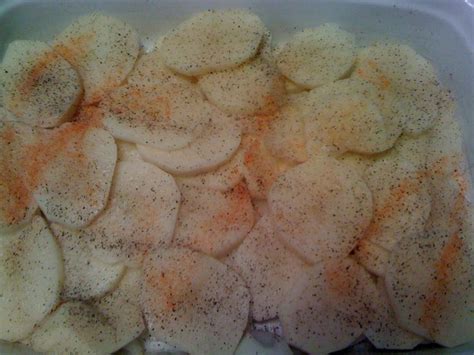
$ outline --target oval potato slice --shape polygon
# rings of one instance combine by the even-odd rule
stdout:
[[[228,10],[213,10],[197,13],[164,36],[159,48],[165,64],[179,73],[192,76],[228,69],[239,65],[255,55],[266,31],[264,24],[255,14],[243,9],[230,9]]]
[[[278,177],[270,190],[268,199],[272,218],[278,235],[284,243],[309,263],[314,263],[329,258],[338,258],[347,256],[354,247],[371,220],[372,214],[372,201],[371,192],[356,171],[332,158],[323,156],[316,156],[304,163],[290,169]]]
[[[276,62],[280,70],[284,75],[297,84],[307,88],[313,88],[336,81],[349,72],[355,60],[356,55],[355,50],[355,39],[353,35],[341,29],[338,25],[329,23],[315,28],[310,28],[296,34],[286,43],[281,46],[277,51],[276,58]]]
[[[150,334],[189,353],[198,354],[233,354],[243,334],[248,322],[250,294],[243,280],[227,266],[212,258],[201,253],[182,248],[162,249],[148,256],[144,264],[144,287],[142,295],[145,317],[149,325]]]
[[[139,51],[139,39],[138,34],[131,26],[119,19],[98,13],[94,13],[79,18],[65,29],[58,35],[53,43],[54,50],[67,60],[80,74],[84,87],[85,103],[90,104],[98,102],[109,92],[120,85],[132,69],[136,61]]]
[[[0,287],[1,291],[0,304],[0,339],[10,341],[18,341],[28,336],[36,325],[55,307],[59,300],[63,277],[63,266],[61,252],[43,217],[35,216],[31,222],[22,229],[9,235],[0,236]]]
[[[21,40],[10,43],[4,56],[2,64],[4,85],[3,102],[6,109],[15,115],[18,120],[32,126],[49,127],[57,126],[72,117],[82,97],[82,89],[81,80],[75,69],[63,58],[45,43],[37,41],[27,41]]]

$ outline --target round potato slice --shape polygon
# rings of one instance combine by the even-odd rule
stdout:
[[[236,68],[204,75],[199,78],[199,85],[209,101],[227,113],[244,115],[248,114],[252,114],[265,108],[269,101],[280,102],[284,94],[284,87],[282,77],[276,68],[260,57],[257,58]]]
[[[97,258],[94,258],[87,244],[87,241],[82,232],[67,229],[57,224],[52,224],[51,229],[61,247],[64,264],[64,282],[61,294],[62,298],[69,300],[77,299],[84,300],[101,297],[106,293],[114,289],[118,284],[124,273],[125,269],[123,265],[119,264],[113,265],[105,264]]]
[[[281,46],[278,51],[276,57],[276,62],[280,70],[284,75],[297,84],[306,88],[313,88],[336,81],[349,72],[356,58],[355,47],[355,39],[353,35],[343,30],[337,25],[328,23],[318,27],[307,29],[295,35],[286,43]]]
[[[58,126],[73,115],[82,96],[82,88],[79,75],[69,63],[45,43],[37,41],[22,41],[11,42],[6,51],[2,65],[4,85],[3,101],[5,108],[16,116],[17,120],[33,126],[48,127]]]
[[[212,10],[196,14],[165,35],[159,48],[166,65],[180,73],[193,76],[235,67],[252,57],[256,54],[266,29],[261,20],[254,14],[242,9],[230,9],[228,10]]]
[[[241,183],[226,192],[181,184],[180,189],[183,197],[173,240],[174,245],[191,248],[215,257],[220,257],[229,253],[232,249],[236,248],[251,229],[255,220],[254,211],[249,192],[245,184]]]
[[[101,129],[88,126],[86,124],[74,122],[65,124],[54,130],[43,133],[40,143],[26,147],[30,158],[24,164],[30,186],[34,186],[34,196],[40,208],[49,221],[59,223],[71,228],[80,228],[88,225],[105,207],[111,184],[117,156],[116,145],[112,136],[107,132]]]
[[[270,190],[268,199],[273,222],[276,228],[277,234],[285,244],[308,262],[313,263],[329,258],[338,258],[347,256],[354,247],[371,220],[372,214],[372,201],[371,192],[356,171],[332,158],[323,156],[317,156],[304,163],[290,169],[278,177]]]
[[[126,23],[118,19],[97,13],[93,13],[79,18],[65,29],[55,40],[53,44],[54,50],[67,60],[79,73],[82,79],[85,93],[85,103],[89,104],[98,102],[109,92],[120,85],[132,69],[136,61],[139,51],[139,40],[138,33]]]
[[[168,151],[156,149],[149,146],[138,144],[138,150],[143,159],[156,165],[169,173],[177,175],[194,175],[207,172],[229,161],[240,145],[241,136],[240,129],[237,123],[210,105],[206,105],[206,111],[208,112],[210,123],[204,127],[203,133],[187,146],[176,150]]]
[[[115,262],[120,261],[133,266],[141,263],[144,256],[149,250],[159,247],[168,245],[171,241],[175,227],[180,200],[180,193],[173,177],[154,166],[145,162],[135,161],[118,162],[107,207],[103,212],[91,225],[84,229],[88,245],[92,248],[93,253],[108,262]]]
[[[63,264],[60,250],[44,219],[37,216],[24,228],[10,235],[0,236],[0,287],[1,291],[0,304],[0,339],[10,341],[16,341],[26,338],[33,329],[58,303],[63,277]]]
[[[144,287],[142,295],[145,317],[149,325],[150,334],[189,353],[198,354],[233,354],[243,334],[248,322],[250,294],[243,280],[227,266],[212,258],[201,253],[182,248],[162,249],[149,255],[144,264]]]
[[[239,273],[244,279],[249,287],[252,298],[251,313],[254,320],[261,321],[275,318],[277,314],[277,307],[284,300],[294,281],[294,275],[303,274],[307,266],[299,257],[285,247],[275,235],[271,219],[267,214],[260,219],[240,246],[224,261]]]

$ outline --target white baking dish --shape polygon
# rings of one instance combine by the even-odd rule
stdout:
[[[35,39],[47,41],[78,16],[95,11],[102,11],[122,18],[138,29],[144,39],[163,33],[196,11],[211,8],[236,7],[248,7],[261,16],[274,35],[276,42],[294,31],[326,22],[336,22],[348,31],[356,34],[360,44],[368,43],[376,39],[394,38],[407,43],[432,62],[439,71],[440,77],[444,85],[453,90],[458,104],[458,115],[463,129],[465,148],[472,176],[474,169],[474,0],[288,0],[157,0],[153,1],[141,0],[106,0],[18,1],[0,0],[0,55],[2,55],[8,43],[15,39]],[[445,350],[450,353],[474,354],[474,343],[457,349]],[[429,349],[430,353],[439,354],[441,349]],[[361,349],[353,351],[359,353],[366,351]]]

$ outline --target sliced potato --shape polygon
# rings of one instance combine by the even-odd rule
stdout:
[[[237,150],[239,146],[241,138],[240,129],[236,122],[219,111],[210,105],[206,105],[206,109],[210,121],[209,125],[205,126],[201,135],[187,146],[183,148],[170,151],[160,150],[144,145],[138,145],[138,150],[143,159],[156,165],[169,173],[179,175],[192,175],[207,172],[223,164],[230,159]]]
[[[215,257],[222,257],[238,246],[251,229],[255,220],[254,212],[249,192],[244,183],[240,183],[231,190],[224,192],[198,187],[181,184],[180,188],[183,198],[181,204],[173,240],[174,245],[186,247],[202,252]]]
[[[31,187],[27,181],[23,167],[23,163],[29,159],[25,150],[25,146],[29,144],[34,144],[38,136],[37,131],[30,127],[19,123],[9,122],[0,122],[0,212],[0,232],[11,232],[16,229],[29,222],[37,210],[38,206],[33,196]]]
[[[283,80],[277,69],[262,58],[258,57],[257,58],[236,68],[204,75],[199,78],[199,85],[210,102],[229,114],[239,114],[243,115],[255,113],[265,108],[269,101],[273,101],[277,103],[281,102],[284,94]]]
[[[158,168],[145,162],[137,161],[126,161],[117,163],[116,170],[108,203],[106,209],[91,225],[84,229],[88,245],[92,248],[93,253],[108,262],[123,262],[132,266],[140,264],[145,254],[155,248],[170,245],[177,217],[180,200],[180,195],[177,185],[172,177]]]
[[[344,164],[349,166],[356,171],[360,176],[364,176],[365,172],[376,160],[373,156],[369,156],[360,154],[348,152],[334,157],[339,161]]]
[[[120,264],[112,265],[104,263],[99,258],[94,258],[88,246],[88,243],[82,232],[65,228],[57,224],[52,224],[51,228],[61,248],[64,265],[64,283],[61,295],[63,299],[70,300],[74,299],[85,300],[102,297],[106,293],[114,289],[118,284],[125,270],[124,266]]]
[[[1,292],[0,303],[0,339],[10,341],[16,341],[26,338],[33,329],[58,303],[63,277],[63,268],[61,252],[44,219],[37,216],[24,228],[12,234],[0,236],[0,288]]]
[[[30,185],[35,187],[34,196],[40,208],[48,220],[73,228],[80,228],[89,224],[102,210],[105,206],[110,188],[117,155],[115,142],[109,133],[99,128],[90,127],[85,124],[76,122],[62,125],[61,127],[44,134],[40,143],[28,147],[29,158],[25,167]]]
[[[286,43],[281,46],[278,51],[276,57],[276,62],[280,70],[284,75],[297,84],[306,88],[313,88],[336,81],[349,72],[355,60],[356,55],[355,50],[355,39],[353,35],[343,30],[337,25],[328,23],[318,27],[307,29],[295,35]]]
[[[329,258],[338,258],[346,256],[354,248],[366,227],[368,226],[372,216],[372,201],[371,192],[356,171],[332,158],[321,155],[313,158],[302,164],[290,169],[278,177],[270,190],[268,199],[272,218],[276,228],[277,234],[285,244],[308,262],[313,263]]]
[[[358,242],[357,246],[354,250],[354,256],[356,260],[370,272],[378,276],[383,276],[385,272],[385,268],[389,258],[390,252],[369,240],[367,239],[363,239]]]
[[[3,102],[6,109],[15,115],[18,120],[30,125],[44,127],[54,127],[69,119],[73,115],[82,96],[82,89],[80,77],[74,68],[63,58],[45,43],[37,41],[26,41],[22,40],[10,43],[5,53],[2,65],[4,85]]]
[[[85,93],[84,99],[87,104],[98,102],[109,92],[120,85],[132,69],[139,53],[139,40],[138,33],[126,23],[119,19],[97,13],[93,13],[79,18],[65,29],[55,40],[53,44],[54,50],[67,60],[79,73],[82,79]]]
[[[244,279],[249,287],[252,298],[251,309],[251,313],[254,320],[259,321],[271,319],[277,317],[277,308],[280,303],[285,300],[286,295],[293,285],[294,281],[293,275],[299,275],[303,273],[307,265],[299,259],[299,257],[285,247],[275,235],[271,219],[267,214],[260,219],[240,246],[226,260],[226,264],[235,269]]]
[[[139,154],[137,149],[136,144],[131,143],[123,141],[116,141],[117,147],[117,157],[118,161],[131,161],[142,160]]]
[[[204,74],[213,71],[225,70],[239,65],[255,55],[266,31],[265,27],[257,15],[243,9],[230,9],[226,10],[210,10],[196,14],[165,35],[159,48],[164,61],[168,66],[179,73],[192,76]]]
[[[198,354],[233,354],[247,325],[249,308],[250,294],[243,280],[230,268],[214,259],[201,253],[182,248],[162,249],[149,255],[144,264],[144,289],[142,294],[145,316],[149,326],[150,333],[154,336],[189,353]]]

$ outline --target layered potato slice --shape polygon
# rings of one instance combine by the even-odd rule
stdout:
[[[120,85],[132,69],[136,61],[139,51],[139,39],[138,34],[130,25],[119,19],[97,13],[93,13],[79,18],[65,29],[55,39],[53,46],[56,52],[66,59],[80,74],[84,89],[84,97],[85,103],[90,104],[98,102],[109,92]]]
[[[149,255],[144,264],[144,286],[142,295],[145,317],[148,323],[150,332],[153,336],[192,354],[233,354],[243,334],[248,322],[250,294],[244,282],[239,275],[225,265],[214,259],[201,253],[182,248],[172,248],[160,250]]]
[[[12,113],[17,120],[32,126],[49,127],[57,126],[69,119],[74,114],[82,96],[82,86],[80,77],[74,68],[52,48],[44,42],[19,40],[10,43],[7,49],[2,63],[3,97],[3,104],[6,110]]]
[[[243,9],[229,9],[227,10],[213,10],[197,13],[174,29],[169,32],[162,40],[160,47],[165,64],[177,72],[186,75],[192,76],[205,74],[214,71],[219,71],[235,67],[251,58],[256,54],[266,30],[264,24],[255,14]]]

